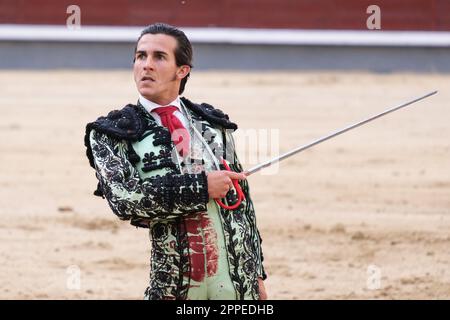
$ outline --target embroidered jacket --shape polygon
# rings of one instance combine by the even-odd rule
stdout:
[[[94,194],[105,198],[114,213],[122,220],[129,220],[133,226],[149,228],[152,244],[150,285],[145,295],[151,299],[173,298],[178,299],[186,299],[189,286],[190,263],[187,233],[184,219],[190,215],[206,211],[208,200],[207,180],[205,172],[194,174],[181,174],[183,162],[176,161],[176,150],[167,129],[157,124],[153,117],[140,105],[128,105],[121,110],[111,111],[107,117],[102,117],[86,126],[85,144],[90,165],[95,169],[98,182],[97,189]],[[247,181],[239,181],[246,198],[238,209],[231,211],[221,208],[220,213],[224,233],[231,278],[235,287],[237,299],[242,299],[246,296],[251,296],[255,299],[259,298],[257,277],[266,278],[262,262],[261,238],[256,225],[256,219]],[[234,142],[230,131],[237,130],[237,125],[231,122],[223,112],[207,104],[196,105],[185,98],[181,98],[193,122],[218,158],[228,159],[231,170],[238,172],[243,171],[234,149]]]

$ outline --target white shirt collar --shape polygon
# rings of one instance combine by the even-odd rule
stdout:
[[[140,94],[139,95],[139,101],[142,105],[149,113],[153,112],[154,109],[160,107],[169,106],[176,106],[180,111],[181,109],[180,97],[178,95],[177,98],[175,100],[168,104],[163,106],[153,102],[147,99]]]

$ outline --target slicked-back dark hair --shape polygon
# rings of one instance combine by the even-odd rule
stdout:
[[[191,44],[184,32],[173,26],[163,23],[155,23],[146,27],[141,33],[136,43],[135,54],[137,50],[137,45],[140,39],[146,34],[163,34],[168,35],[174,37],[177,42],[177,45],[174,53],[177,66],[188,65],[192,68],[192,60],[193,52]],[[190,71],[181,81],[179,90],[179,94],[183,93],[187,81],[190,75]]]

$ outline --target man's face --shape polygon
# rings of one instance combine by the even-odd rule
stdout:
[[[174,37],[163,34],[146,34],[138,41],[133,69],[135,83],[140,94],[149,100],[162,105],[167,104],[174,100],[178,95],[181,80],[189,73],[190,67],[185,65],[177,67],[174,53],[177,45],[177,41]]]

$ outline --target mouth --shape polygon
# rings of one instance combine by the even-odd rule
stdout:
[[[155,81],[154,78],[153,78],[149,76],[145,76],[141,78],[141,82],[153,82]]]

